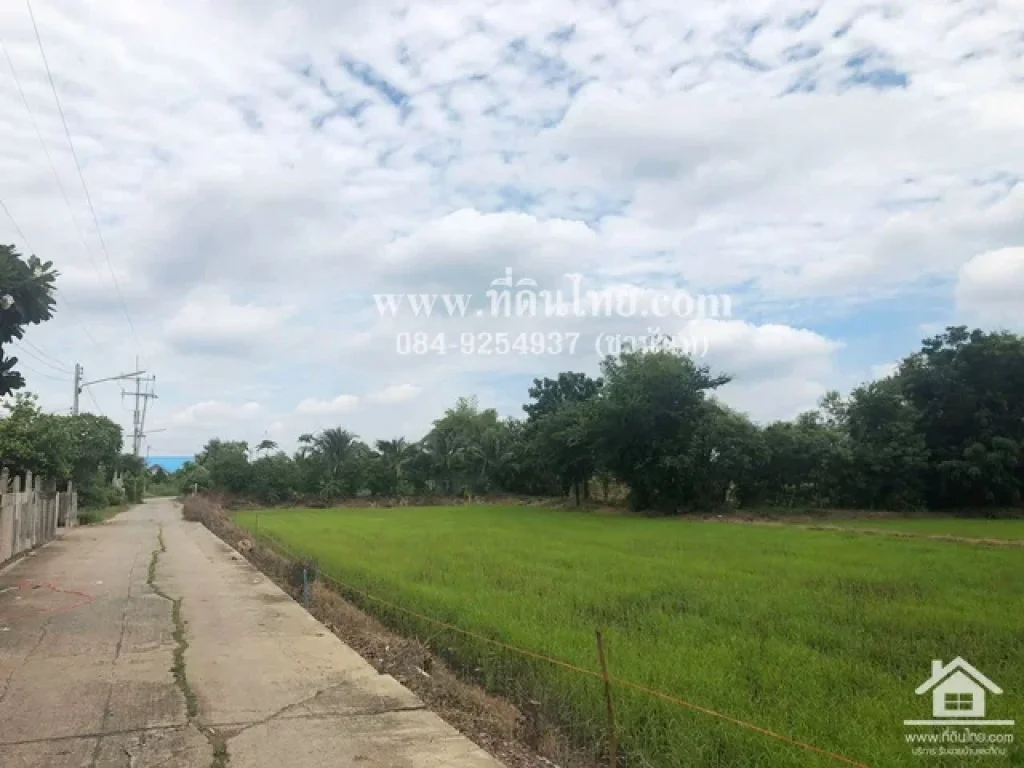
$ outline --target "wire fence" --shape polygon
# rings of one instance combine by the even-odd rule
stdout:
[[[262,547],[290,561],[292,572],[289,580],[297,589],[306,610],[311,610],[312,585],[318,581],[328,584],[343,598],[355,596],[367,602],[482,644],[527,659],[531,659],[601,684],[607,718],[603,728],[606,745],[604,752],[607,764],[612,768],[618,768],[623,753],[618,741],[613,689],[639,694],[689,711],[698,713],[799,750],[825,758],[831,763],[866,768],[868,764],[838,753],[657,689],[610,673],[604,650],[604,639],[600,628],[595,628],[595,657],[598,663],[599,671],[542,653],[502,641],[410,608],[346,582],[324,571],[310,558],[291,548],[275,536],[259,529],[258,516],[253,530],[242,529],[221,514],[218,521],[202,516],[198,517],[218,535],[228,532],[223,528],[234,528],[236,533],[248,534],[254,538],[253,545],[257,550]]]

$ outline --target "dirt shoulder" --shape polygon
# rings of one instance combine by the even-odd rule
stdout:
[[[421,642],[392,631],[377,619],[346,600],[323,581],[316,581],[310,588],[309,612],[381,673],[390,675],[410,689],[440,717],[511,768],[587,768],[597,765],[595,756],[570,747],[566,738],[553,726],[543,723],[535,713],[527,712],[459,677],[446,663]],[[294,598],[301,600],[301,590],[295,577],[296,563],[266,546],[257,546],[248,532],[234,524],[222,508],[200,497],[192,497],[185,502],[186,518],[201,522],[216,535],[235,549]]]

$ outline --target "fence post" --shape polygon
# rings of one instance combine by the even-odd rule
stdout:
[[[308,586],[308,568],[303,564],[302,573],[302,599],[304,607],[308,610],[309,609]]]
[[[20,475],[15,475],[13,486],[14,503],[13,518],[13,537],[12,554],[18,554],[23,550],[22,545],[22,539],[23,535],[22,530],[23,496],[22,492],[23,482]],[[27,473],[29,477],[31,473]]]
[[[12,518],[10,524],[10,541],[4,540],[0,540],[0,562],[6,561],[13,553],[13,516],[14,512],[12,504],[8,501],[12,499],[10,495],[9,472],[5,466],[0,472],[0,537],[7,538],[4,534],[5,526],[5,510],[9,509]],[[6,548],[10,545],[10,551]]]
[[[599,628],[595,629],[598,655],[604,684],[609,734],[609,768],[616,768],[617,757],[616,726],[611,691],[611,684],[607,666],[602,634]]]

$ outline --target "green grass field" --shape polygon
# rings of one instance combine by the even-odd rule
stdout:
[[[931,717],[930,698],[913,692],[929,676],[931,660],[963,656],[1005,689],[1003,696],[990,696],[989,716],[1024,719],[1024,551],[1014,549],[776,526],[710,524],[669,519],[648,520],[520,507],[479,507],[269,511],[238,513],[236,521],[267,536],[317,560],[324,572],[382,598],[483,635],[596,670],[594,627],[604,630],[611,673],[872,766],[950,765],[949,758],[912,757],[903,720]],[[614,691],[620,742],[632,766],[822,766],[843,764],[712,717],[616,686]],[[430,639],[433,646],[511,697],[532,696],[583,739],[601,739],[605,707],[598,682],[536,660],[507,653],[365,601],[363,605],[397,627]],[[1017,743],[1008,757],[984,757],[986,766],[1024,765],[1024,752]]]
[[[963,538],[1014,541],[1024,541],[1024,519],[1003,520],[994,520],[952,518],[895,518],[891,519],[849,520],[831,521],[827,524],[842,527],[887,530],[925,535],[953,536]]]

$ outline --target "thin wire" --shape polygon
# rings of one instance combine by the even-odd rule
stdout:
[[[29,244],[27,238],[2,199],[0,199],[0,206],[3,210],[12,224],[15,230],[27,247],[29,252],[33,250]],[[2,45],[2,41],[0,41],[0,45]]]
[[[118,298],[133,336],[137,348],[141,347],[135,328],[123,298],[122,292],[114,271],[109,253],[82,169],[79,159],[76,152],[45,52],[30,0],[26,0],[26,4],[40,51],[69,146],[94,224]]]
[[[79,327],[90,341],[100,352],[105,352],[99,344],[85,326],[77,315],[77,311],[74,311],[72,306],[58,291],[55,295],[58,303],[62,303],[72,316]],[[33,254],[37,253],[30,243],[11,212],[2,199],[0,199],[0,205],[16,231],[24,243],[29,254]],[[0,46],[2,46],[2,40],[0,40]],[[73,212],[72,219],[74,219]]]
[[[70,379],[63,377],[58,377],[41,372],[27,365],[24,360],[18,358],[18,365],[23,368],[32,373],[43,378],[55,381],[66,382],[72,381]]]
[[[71,370],[62,365],[58,366],[33,351],[27,347],[23,346],[24,340],[20,344],[16,340],[11,343],[20,351],[27,354],[38,362],[59,373],[70,374]]]
[[[92,266],[98,277],[103,278],[76,216],[65,187],[62,182],[32,109],[23,90],[18,74],[8,50],[2,39],[0,39],[0,48],[2,48],[10,70],[23,104],[28,114],[36,134],[61,193],[80,240]],[[19,230],[23,240],[27,240]]]
[[[32,350],[41,355],[49,361],[63,367],[63,372],[72,373],[72,372],[60,359],[41,348],[27,339],[24,338],[20,341]]]
[[[94,394],[91,389],[87,388],[86,387],[86,391],[95,406],[102,416],[107,416],[103,410],[96,399]]]

